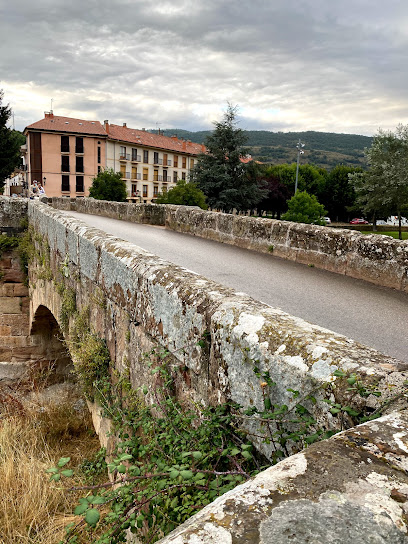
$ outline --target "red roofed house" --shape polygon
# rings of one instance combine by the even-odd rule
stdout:
[[[36,181],[44,185],[47,196],[83,197],[89,194],[89,188],[98,170],[106,165],[105,152],[107,134],[99,121],[92,121],[56,116],[51,112],[45,112],[45,118],[26,127],[24,133],[27,138],[27,180],[29,185]]]
[[[168,137],[161,134],[155,134],[142,130],[128,128],[125,123],[121,126],[110,124],[106,120],[103,124],[108,136],[107,143],[107,167],[122,172],[122,178],[126,180],[128,190],[129,200],[137,202],[149,202],[162,192],[166,192],[170,188],[180,179],[188,179],[189,172],[193,168],[199,154],[205,152],[205,146],[188,141],[180,140],[175,136]]]
[[[89,188],[93,179],[101,169],[112,168],[116,172],[121,172],[122,178],[126,181],[129,201],[139,202],[150,202],[161,192],[165,192],[176,183],[177,179],[188,179],[188,175],[195,163],[198,155],[206,150],[205,146],[188,141],[180,140],[175,136],[170,137],[150,133],[146,131],[110,124],[106,121],[102,124],[97,121],[89,121],[57,116],[51,112],[45,112],[45,118],[27,127],[24,132],[27,138],[27,179],[29,186],[35,181],[43,183],[47,196],[83,197],[89,195]]]

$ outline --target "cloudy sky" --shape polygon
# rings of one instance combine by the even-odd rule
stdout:
[[[228,102],[239,106],[241,128],[283,131],[313,130],[371,135],[379,128],[392,129],[399,123],[408,123],[408,1],[402,0],[174,0],[0,0],[0,85],[15,114],[15,127],[20,130],[43,117],[43,112],[50,110],[52,98],[54,114],[117,123],[125,122],[133,128],[181,128],[199,130],[212,128],[212,121],[220,119]]]

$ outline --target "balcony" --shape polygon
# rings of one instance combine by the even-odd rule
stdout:
[[[153,182],[157,182],[162,181],[163,178],[162,175],[159,175],[153,178]]]
[[[124,179],[130,179],[131,177],[131,176],[130,172],[123,172],[122,170],[121,174],[121,178]]]
[[[139,180],[143,179],[141,177],[141,173],[135,173],[137,174],[132,173],[131,179],[134,180]]]
[[[163,159],[158,158],[154,158],[154,163],[152,164],[157,165],[162,165],[163,163]]]
[[[172,160],[170,159],[166,159],[168,160],[163,163],[163,167],[168,167],[170,166],[171,168],[172,164]]]
[[[141,162],[141,155],[132,154],[132,162]]]
[[[130,154],[124,153],[120,153],[119,158],[120,161],[129,161],[130,159]]]

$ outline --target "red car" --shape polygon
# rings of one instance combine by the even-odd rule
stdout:
[[[350,224],[356,225],[359,224],[368,224],[368,221],[364,220],[366,219],[359,218],[355,218],[350,221]]]

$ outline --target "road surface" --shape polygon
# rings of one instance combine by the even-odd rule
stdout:
[[[171,262],[186,268],[224,285],[246,293],[257,300],[318,325],[344,335],[390,356],[408,362],[408,294],[374,285],[369,283],[286,260],[276,257],[168,230],[162,227],[133,223],[74,212],[63,212],[74,216],[91,226],[128,241]]]

